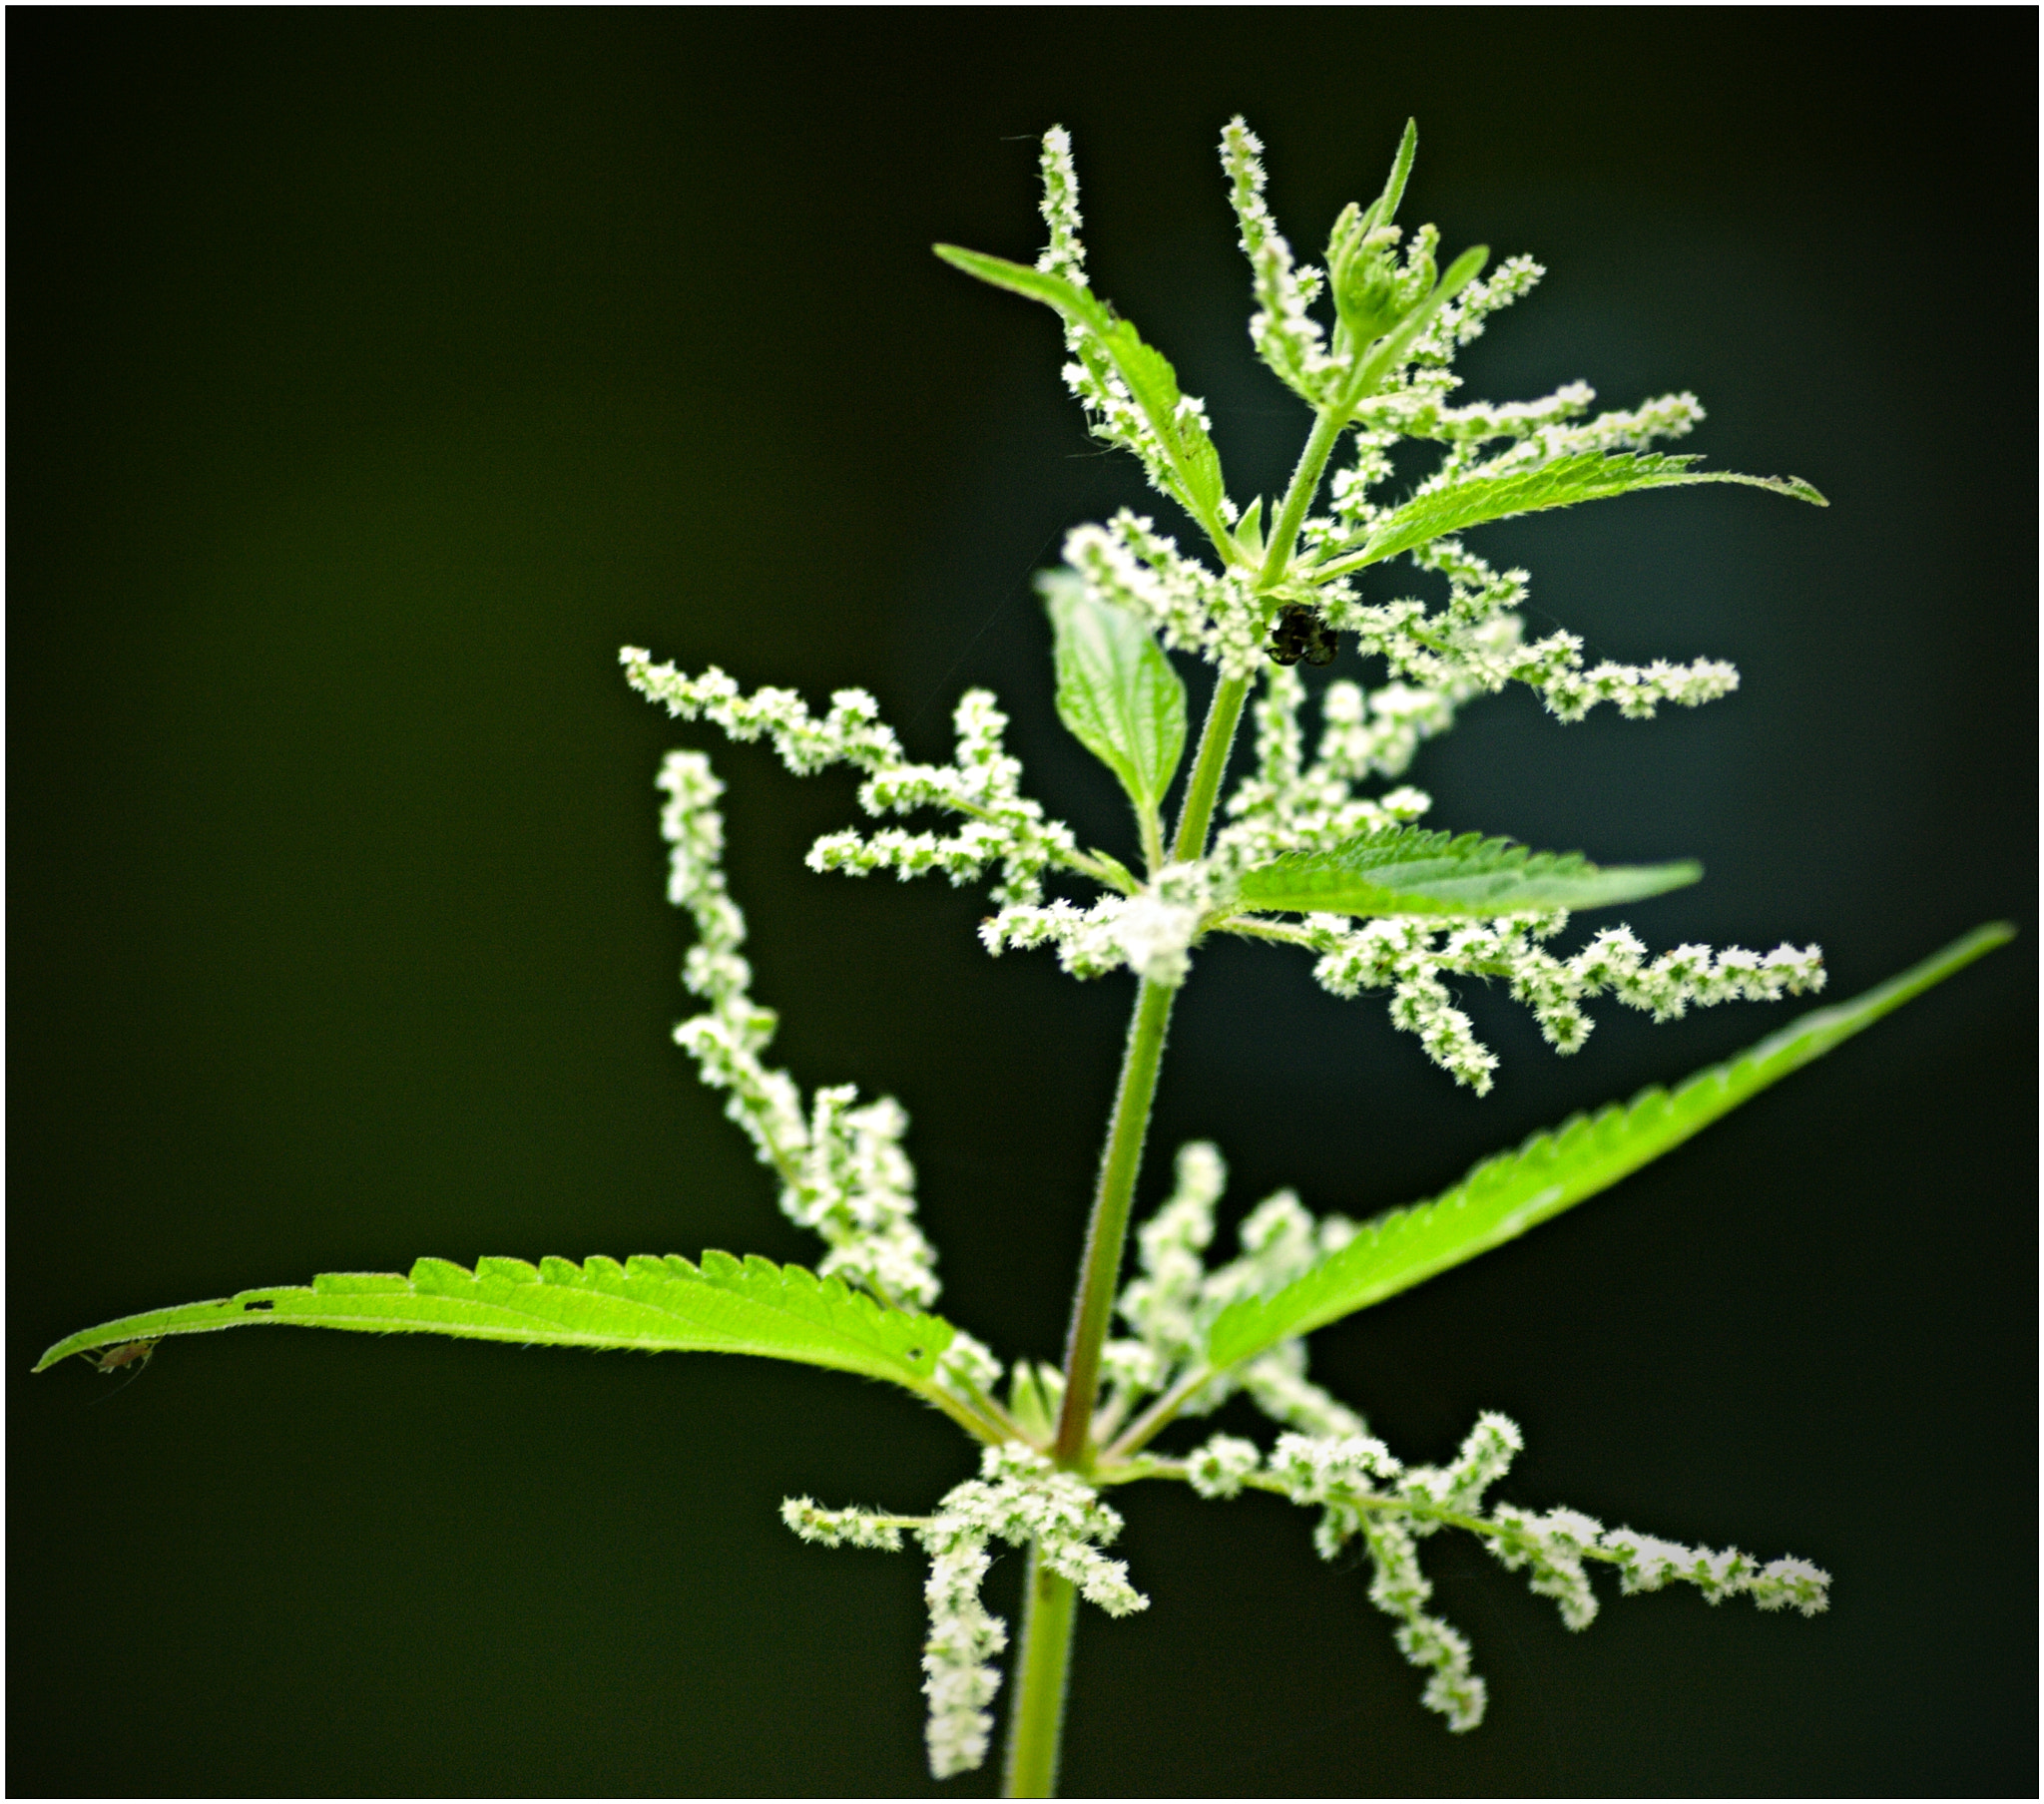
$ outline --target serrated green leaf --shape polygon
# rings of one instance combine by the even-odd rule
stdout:
[[[1042,572],[1036,580],[1055,627],[1056,707],[1065,726],[1115,773],[1142,818],[1161,805],[1183,754],[1187,729],[1186,688],[1146,625],[1128,610],[1088,597],[1080,579],[1067,569]]]
[[[1239,904],[1253,910],[1341,913],[1359,916],[1410,915],[1486,918],[1523,911],[1580,910],[1644,899],[1697,881],[1702,867],[1690,860],[1643,867],[1597,867],[1578,854],[1536,853],[1505,839],[1396,826],[1367,833],[1328,850],[1290,853],[1242,875]]]
[[[1803,481],[1695,470],[1699,458],[1689,455],[1586,452],[1534,468],[1487,476],[1475,474],[1418,497],[1380,518],[1359,541],[1339,549],[1315,575],[1323,576],[1355,570],[1488,521],[1649,489],[1717,482],[1757,487],[1821,506],[1828,505],[1818,491]]]
[[[1776,1082],[1817,1058],[2013,936],[2014,928],[2000,922],[1975,930],[1902,974],[1848,1002],[1810,1012],[1733,1060],[1695,1074],[1672,1093],[1650,1088],[1624,1108],[1614,1106],[1529,1138],[1519,1149],[1478,1164],[1461,1183],[1438,1198],[1367,1222],[1348,1244],[1270,1297],[1238,1301],[1217,1318],[1209,1338],[1208,1362],[1218,1371],[1382,1300],[1501,1244],[1621,1180]]]
[[[1121,379],[1166,455],[1167,472],[1179,498],[1218,544],[1227,544],[1227,530],[1218,512],[1226,487],[1218,452],[1200,421],[1179,407],[1183,397],[1171,362],[1141,337],[1132,321],[1119,317],[1091,291],[1054,274],[1006,259],[941,243],[934,246],[935,254],[970,275],[1051,306],[1066,322],[1084,332]]]
[[[72,1335],[45,1352],[37,1372],[68,1356],[112,1344],[253,1325],[294,1325],[374,1332],[419,1332],[538,1345],[741,1353],[796,1361],[893,1381],[933,1397],[935,1365],[956,1331],[940,1318],[890,1309],[834,1278],[820,1278],[800,1267],[710,1251],[699,1266],[678,1255],[572,1261],[550,1257],[537,1266],[509,1258],[480,1258],[473,1272],[445,1260],[422,1257],[408,1274],[322,1273],[309,1286],[247,1290],[233,1297],[137,1314]]]

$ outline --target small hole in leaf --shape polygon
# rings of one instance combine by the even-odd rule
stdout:
[[[274,1309],[274,1304],[272,1300],[255,1300],[244,1304],[245,1311],[264,1311]]]
[[[906,1356],[910,1361],[920,1361],[925,1357],[922,1348],[908,1348]]]

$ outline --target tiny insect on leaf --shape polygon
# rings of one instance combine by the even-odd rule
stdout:
[[[109,1349],[95,1356],[91,1351],[84,1355],[100,1374],[110,1374],[130,1364],[135,1364],[138,1371],[148,1363],[159,1343],[154,1339],[132,1341]]]

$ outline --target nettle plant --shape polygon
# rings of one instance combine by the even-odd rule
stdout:
[[[1496,1064],[1455,1002],[1451,979],[1504,984],[1560,1054],[1582,1046],[1599,996],[1670,1022],[1692,1008],[1814,992],[1825,980],[1817,948],[1651,950],[1623,924],[1562,950],[1571,915],[1649,898],[1699,878],[1695,863],[1610,868],[1489,837],[1421,828],[1429,797],[1401,781],[1419,747],[1473,698],[1525,682],[1563,722],[1608,702],[1635,719],[1729,694],[1738,674],[1723,662],[1586,665],[1576,635],[1524,636],[1525,572],[1494,570],[1461,536],[1488,521],[1656,487],[1733,481],[1822,505],[1804,482],[1713,473],[1651,446],[1689,433],[1703,412],[1687,392],[1600,415],[1580,382],[1528,403],[1456,403],[1452,358],[1543,273],[1522,255],[1485,274],[1481,247],[1436,270],[1436,230],[1394,225],[1416,144],[1409,126],[1380,196],[1339,214],[1321,267],[1296,266],[1266,206],[1260,143],[1238,119],[1221,150],[1253,282],[1252,344],[1313,418],[1292,478],[1275,507],[1230,499],[1202,402],[1180,392],[1172,366],[1088,285],[1069,139],[1054,128],[1041,147],[1048,245],[1033,267],[939,245],[950,264],[1054,308],[1071,358],[1063,373],[1099,438],[1132,452],[1199,537],[1192,552],[1133,512],[1073,531],[1041,587],[1053,631],[1058,714],[1128,793],[1143,870],[1089,848],[1023,792],[994,695],[963,695],[950,765],[912,763],[865,690],[840,689],[819,717],[794,693],[621,654],[628,681],[673,714],[770,745],[795,775],[851,764],[868,815],[949,815],[948,829],[828,833],[807,854],[811,870],[993,881],[986,951],[1049,946],[1075,977],[1132,972],[1137,996],[1080,1266],[1064,1368],[998,1357],[936,1313],[936,1254],[917,1226],[903,1109],[839,1085],[810,1092],[765,1062],[777,1017],[753,997],[744,917],[726,888],[719,781],[702,751],[674,751],[660,772],[672,899],[695,924],[683,982],[705,1006],[675,1033],[779,1181],[781,1210],[826,1243],[817,1271],[727,1255],[415,1263],[408,1275],[346,1273],[124,1318],[60,1341],[38,1367],[84,1352],[104,1371],[138,1363],[162,1336],[264,1323],[432,1333],[533,1344],[742,1353],[806,1362],[900,1385],[981,1443],[980,1472],[916,1515],[782,1503],[786,1526],[811,1542],[927,1553],[927,1757],[940,1780],[984,1762],[1008,1631],[979,1595],[996,1542],[1027,1550],[1026,1605],[1007,1756],[1011,1795],[1052,1791],[1077,1599],[1118,1616],[1147,1606],[1125,1564],[1102,1553],[1122,1525],[1103,1494],[1133,1481],[1181,1481],[1208,1499],[1266,1490],[1315,1512],[1319,1553],[1366,1552],[1372,1597],[1449,1731],[1475,1729],[1487,1700],[1464,1637],[1430,1611],[1418,1545],[1444,1529],[1472,1535],[1581,1630],[1599,1611],[1591,1573],[1610,1568],[1626,1594],[1678,1582],[1810,1616],[1826,1608],[1829,1576],[1808,1561],[1682,1545],[1568,1510],[1490,1501],[1522,1443],[1512,1420],[1484,1412],[1446,1466],[1407,1465],[1308,1375],[1304,1336],[1490,1249],[1602,1190],[2009,937],[1992,924],[1855,1000],[1807,1014],[1730,1062],[1535,1136],[1433,1199],[1364,1222],[1311,1214],[1285,1189],[1247,1213],[1234,1257],[1209,1259],[1227,1168],[1212,1144],[1180,1147],[1171,1195],[1138,1232],[1134,1274],[1122,1275],[1131,1212],[1171,1010],[1202,943],[1223,932],[1297,946],[1332,993],[1386,992],[1391,1022],[1458,1083],[1485,1093]],[[1268,1446],[1229,1433],[1165,1454],[1158,1437],[1241,1392],[1278,1430]],[[1187,749],[1187,692],[1167,652],[1212,664],[1216,680],[1172,830],[1164,812]],[[1346,635],[1384,680],[1326,682],[1309,754],[1301,665],[1330,664]],[[1430,598],[1364,599],[1355,579],[1397,560],[1435,581]],[[1425,478],[1397,495],[1392,453],[1405,442],[1439,449]],[[1255,760],[1223,798],[1244,710],[1254,708]]]

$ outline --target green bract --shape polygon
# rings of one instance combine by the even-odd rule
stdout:
[[[989,1750],[1006,1631],[978,1594],[996,1542],[1030,1549],[1006,1780],[1014,1796],[1053,1789],[1077,1600],[1119,1617],[1148,1604],[1108,1546],[1122,1525],[1100,1493],[1141,1479],[1181,1480],[1209,1499],[1261,1488],[1318,1512],[1317,1551],[1364,1554],[1402,1654],[1428,1674],[1419,1700],[1459,1733],[1482,1721],[1487,1695],[1466,1640],[1430,1613],[1417,1543],[1444,1527],[1474,1536],[1581,1629],[1600,1608],[1589,1571],[1609,1566],[1626,1593],[1678,1582],[1809,1615],[1826,1607],[1829,1575],[1794,1556],[1767,1561],[1487,1499],[1523,1443],[1515,1423],[1485,1410],[1450,1463],[1406,1466],[1308,1372],[1305,1335],[1463,1262],[1598,1193],[2009,937],[1990,925],[1852,1002],[1803,1015],[1732,1061],[1536,1136],[1431,1201],[1359,1224],[1278,1190],[1240,1219],[1236,1257],[1209,1261],[1228,1172],[1218,1147],[1180,1147],[1174,1189],[1127,1243],[1170,1017],[1204,945],[1224,931],[1296,948],[1329,994],[1383,993],[1390,1018],[1448,1078],[1483,1095],[1498,1069],[1450,985],[1493,982],[1528,1009],[1557,1054],[1582,1046],[1601,997],[1670,1022],[1697,1008],[1814,993],[1826,979],[1817,947],[1651,947],[1624,921],[1563,947],[1573,913],[1641,903],[1702,877],[1695,861],[1624,867],[1419,825],[1432,799],[1404,780],[1421,746],[1478,698],[1521,682],[1562,722],[1608,702],[1632,720],[1725,697],[1740,678],[1721,659],[1587,664],[1575,634],[1526,635],[1527,573],[1495,570],[1460,537],[1498,519],[1655,488],[1725,481],[1822,504],[1804,482],[1712,473],[1655,448],[1704,417],[1687,392],[1596,415],[1584,383],[1523,403],[1456,401],[1453,356],[1543,273],[1531,258],[1466,249],[1437,274],[1438,233],[1395,224],[1417,145],[1408,125],[1379,196],[1336,217],[1322,265],[1298,265],[1265,203],[1261,145],[1240,119],[1224,131],[1221,156],[1253,284],[1252,346],[1311,414],[1290,482],[1272,502],[1231,498],[1202,401],[1181,391],[1173,365],[1089,285],[1069,139],[1056,127],[1043,140],[1045,250],[1034,266],[938,245],[948,264],[1053,308],[1065,327],[1066,379],[1098,437],[1134,455],[1203,541],[1194,552],[1134,511],[1070,532],[1059,569],[1044,573],[1060,720],[1120,781],[1134,820],[1122,852],[1092,851],[1024,789],[996,697],[977,688],[958,697],[949,762],[914,762],[864,689],[839,688],[819,713],[794,692],[621,653],[628,681],[676,717],[769,744],[794,775],[849,765],[868,824],[822,835],[806,856],[813,871],[991,881],[987,952],[1049,947],[1076,977],[1131,973],[1136,995],[1060,1368],[995,1353],[936,1315],[937,1255],[918,1224],[905,1110],[842,1085],[808,1088],[767,1063],[778,1015],[754,995],[745,918],[725,883],[723,786],[702,750],[672,751],[659,773],[671,897],[695,930],[682,978],[698,1009],[674,1033],[771,1174],[783,1214],[823,1242],[818,1273],[756,1258],[418,1261],[407,1275],[345,1273],[123,1318],[58,1342],[36,1368],[113,1346],[108,1371],[170,1335],[281,1324],[587,1347],[759,1354],[891,1381],[982,1442],[979,1471],[914,1516],[785,1501],[788,1528],[820,1545],[925,1551],[927,1752],[939,1779],[979,1766]],[[1240,1394],[1279,1431],[1271,1446],[1226,1433],[1168,1456],[1157,1437]],[[1211,700],[1187,771],[1187,687],[1173,654],[1212,666]],[[1431,599],[1350,580],[1403,558]],[[1435,459],[1413,485],[1391,454],[1416,443]],[[1228,779],[1245,715],[1254,754]]]

